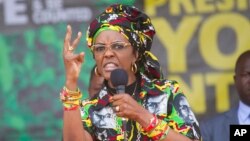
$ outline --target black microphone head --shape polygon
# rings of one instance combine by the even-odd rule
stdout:
[[[126,86],[128,82],[128,75],[126,71],[122,69],[116,69],[111,72],[111,77],[110,75],[111,82],[114,87],[120,86],[121,85]]]

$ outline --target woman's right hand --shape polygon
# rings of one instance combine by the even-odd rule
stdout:
[[[77,37],[73,40],[75,41],[71,42],[72,34],[72,30],[70,25],[68,25],[64,41],[63,56],[64,63],[66,76],[66,87],[68,87],[70,89],[73,87],[74,90],[77,85],[77,83],[80,73],[81,67],[84,61],[84,52],[82,52],[78,54],[74,53],[74,51],[77,47],[80,41],[82,34],[81,32],[78,32]],[[72,86],[67,86],[68,83],[69,84]]]

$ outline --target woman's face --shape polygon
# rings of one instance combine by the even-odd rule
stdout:
[[[92,47],[98,70],[98,71],[106,80],[110,80],[110,75],[112,71],[118,68],[124,69],[128,74],[128,84],[132,83],[135,79],[134,71],[133,73],[131,69],[133,63],[134,64],[136,60],[138,55],[137,53],[133,53],[133,48],[127,39],[120,33],[116,31],[110,30],[105,30],[107,31],[103,31],[97,36],[93,47]]]

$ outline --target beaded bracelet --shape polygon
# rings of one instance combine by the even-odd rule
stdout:
[[[72,95],[73,94],[68,94],[66,90],[63,89],[61,93],[60,94],[60,98],[63,102],[68,101],[74,101],[78,100],[82,98],[82,94],[80,93],[79,92],[76,96],[76,94]]]
[[[75,110],[80,106],[78,105],[64,104],[63,103],[64,108],[63,106],[64,111],[70,111]]]
[[[78,87],[77,91],[71,91],[64,86],[60,94],[60,100],[62,101],[64,108],[65,111],[68,111],[75,110],[80,106],[81,102],[82,95],[79,88]]]
[[[65,85],[63,88],[63,90],[64,90],[69,94],[71,95],[75,95],[76,93],[76,95],[81,93],[79,88],[78,87],[76,91],[69,90]]]
[[[152,115],[154,116],[150,119],[150,125],[149,123],[148,127],[144,128],[143,129],[144,132],[148,132],[152,130],[156,127],[158,123],[158,119],[156,115]]]
[[[161,120],[160,120],[158,125],[151,131],[148,133],[147,134],[148,137],[150,137],[155,141],[156,141],[166,138],[167,135],[170,129],[170,128],[165,121]]]

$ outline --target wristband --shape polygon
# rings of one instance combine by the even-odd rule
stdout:
[[[62,101],[64,109],[64,111],[70,111],[78,109],[78,108],[81,104],[82,93],[81,93],[79,88],[78,87],[77,91],[71,91],[69,90],[64,86],[60,94],[60,100]]]
[[[143,129],[144,132],[148,132],[154,129],[157,125],[159,121],[158,120],[157,116],[156,115],[152,115],[154,116],[150,119],[150,125],[149,123],[148,127],[144,128]]]
[[[158,140],[166,138],[166,137],[168,133],[170,128],[165,121],[161,120],[160,120],[158,125],[151,131],[148,133],[147,132],[147,136],[151,138],[155,141],[159,141]]]

